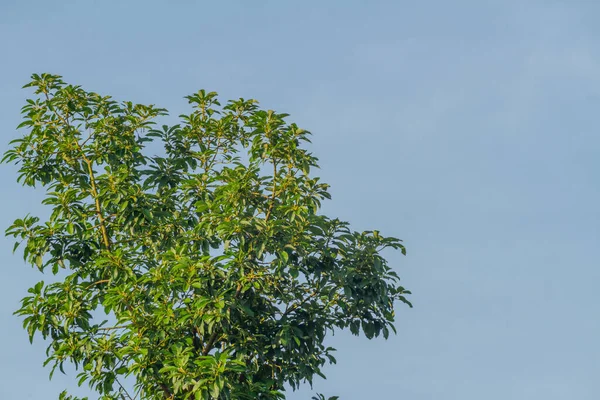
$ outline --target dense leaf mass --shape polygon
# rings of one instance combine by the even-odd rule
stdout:
[[[396,274],[379,253],[387,247],[406,251],[398,239],[381,236],[378,231],[353,232],[345,222],[317,214],[322,201],[329,198],[328,185],[309,174],[318,161],[304,148],[310,133],[285,120],[287,115],[259,109],[256,101],[240,99],[220,105],[216,93],[202,90],[187,97],[194,110],[177,125],[157,127],[154,122],[167,112],[157,107],[117,101],[63,82],[60,76],[36,73],[28,85],[37,95],[22,108],[25,135],[13,141],[2,161],[19,164],[19,181],[28,186],[42,185],[47,191],[43,203],[52,208],[47,222],[33,216],[17,219],[7,231],[22,247],[25,260],[41,270],[57,275],[52,284],[38,283],[23,300],[18,312],[32,341],[37,332],[49,342],[47,364],[62,370],[65,363],[76,366],[80,385],[86,381],[105,399],[284,399],[284,390],[312,380],[326,362],[336,362],[331,349],[324,345],[325,336],[338,328],[371,338],[393,331],[395,300],[410,304]],[[146,145],[153,140],[165,146],[158,156],[148,156]],[[74,398],[63,392],[61,399]]]

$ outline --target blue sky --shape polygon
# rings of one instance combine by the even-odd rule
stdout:
[[[31,1],[3,0],[0,4],[0,151],[16,136],[20,108],[30,92],[20,89],[32,72],[59,73],[68,81],[119,99],[161,105],[176,115],[188,111],[184,96],[202,88],[218,91],[223,98],[254,97],[265,107],[292,114],[291,119],[314,133],[312,150],[321,159],[321,177],[332,185],[333,200],[325,205],[324,212],[350,221],[357,230],[373,228],[405,240],[409,255],[388,254],[407,287],[413,291],[414,310],[398,305],[398,334],[387,341],[339,334],[329,341],[338,351],[338,364],[326,370],[329,379],[316,381],[314,390],[346,400],[376,398],[421,400],[596,399],[600,396],[600,304],[598,300],[600,225],[600,185],[599,181],[600,31],[597,21],[600,3],[579,1],[235,1]],[[12,253],[12,240],[0,240],[4,277],[0,282],[0,398],[53,399],[65,387],[85,395],[85,388],[77,389],[74,377],[57,375],[51,383],[41,365],[45,346],[38,342],[31,347],[17,317],[11,316],[29,286],[41,278]],[[29,212],[42,214],[41,193],[18,186],[14,167],[3,165],[0,172],[0,226]],[[290,400],[309,399],[313,392],[308,387],[289,395]]]

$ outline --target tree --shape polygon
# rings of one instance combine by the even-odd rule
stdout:
[[[388,247],[406,252],[399,239],[383,236],[377,231],[353,232],[345,222],[317,214],[322,200],[330,198],[327,185],[309,174],[318,162],[304,147],[310,133],[285,120],[287,115],[259,109],[256,101],[240,99],[220,105],[216,93],[202,90],[187,97],[194,110],[178,125],[156,128],[155,120],[166,114],[165,109],[112,99],[65,83],[58,75],[34,74],[29,85],[37,95],[22,108],[24,136],[13,141],[2,161],[20,165],[18,180],[25,185],[46,187],[44,203],[52,209],[47,222],[30,215],[16,221],[5,231],[23,245],[24,259],[42,272],[50,270],[55,276],[52,283],[38,282],[29,292],[18,312],[32,341],[37,332],[49,342],[47,364],[62,371],[65,363],[76,367],[80,385],[85,381],[105,399],[284,399],[285,384],[294,389],[320,375],[323,364],[335,361],[332,348],[324,346],[325,334],[348,327],[355,336],[362,330],[368,339],[394,331],[394,301],[410,304],[397,276],[379,252]],[[158,140],[164,147],[159,156],[147,156],[147,143]],[[63,391],[61,399],[74,398]]]

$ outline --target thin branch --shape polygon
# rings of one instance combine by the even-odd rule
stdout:
[[[315,289],[315,291],[305,298],[298,303],[296,303],[292,304],[289,308],[286,308],[286,309],[282,315],[282,317],[287,315],[298,308],[303,305],[311,299],[315,297],[319,294],[320,290],[318,283]]]
[[[170,390],[164,383],[160,382],[159,381],[159,385],[165,394],[165,399],[173,399],[174,397],[173,393]]]
[[[121,326],[103,327],[98,328],[98,330],[106,331],[122,329],[130,327],[132,325],[119,325]]]
[[[265,218],[265,222],[268,221],[271,215],[274,206],[276,195],[277,184],[276,180],[277,170],[277,163],[274,159],[273,162],[273,184],[272,193],[268,210],[267,211]]]
[[[87,286],[87,289],[91,288],[91,287],[99,284],[111,282],[110,281],[109,279],[104,279],[102,280],[101,280],[91,283]]]
[[[106,249],[110,251],[111,246],[110,241],[107,230],[105,224],[105,220],[103,216],[99,198],[93,169],[91,161],[87,158],[80,147],[82,152],[82,156],[88,168],[88,172],[90,177],[91,191],[95,202],[96,212],[100,225],[101,232],[103,239],[104,244]]]
[[[216,330],[215,330],[209,339],[203,351],[202,350],[202,355],[204,356],[208,355],[208,354],[214,345],[215,342],[218,336],[218,334]]]
[[[125,393],[130,400],[133,400],[133,397],[132,397],[121,383],[118,378],[116,374],[115,375],[115,379],[117,383],[118,383],[120,387]],[[121,395],[123,399],[125,398],[122,392]]]
[[[78,141],[74,141],[83,159],[87,166],[90,179],[92,197],[94,198],[97,216],[99,220],[101,232],[106,249],[110,251],[110,242],[107,230],[105,225],[101,207],[96,186],[96,182],[91,160],[87,158],[82,147]],[[50,108],[55,116],[63,122],[67,128],[71,127],[67,119],[56,111],[55,107],[50,106],[50,98],[47,92],[44,91],[45,98],[48,103]]]

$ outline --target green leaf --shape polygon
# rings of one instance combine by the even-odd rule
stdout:
[[[153,219],[153,215],[150,210],[149,210],[145,208],[141,210],[143,211],[142,212],[148,221],[151,221]]]
[[[255,314],[252,310],[252,309],[245,305],[241,303],[239,303],[238,306],[243,312],[251,317],[254,317],[255,315]]]

